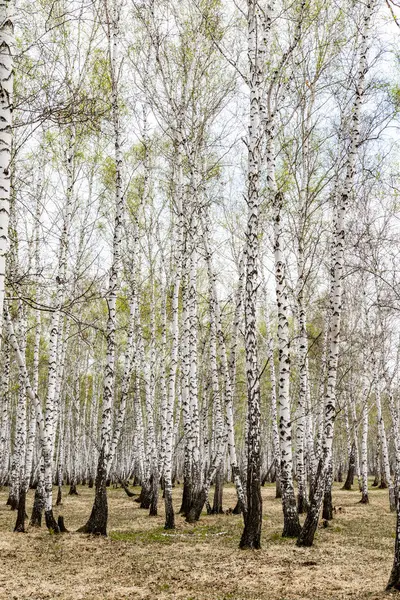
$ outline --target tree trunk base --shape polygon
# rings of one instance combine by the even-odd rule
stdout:
[[[105,487],[100,492],[96,494],[95,501],[88,522],[82,527],[77,530],[78,533],[83,533],[97,535],[107,536],[108,505],[107,498],[106,489]]]
[[[11,496],[11,493],[8,497],[6,504],[8,506],[10,506],[11,511],[14,511],[18,509],[18,504],[19,504],[17,496],[16,497],[13,493]]]
[[[122,480],[120,480],[120,482],[121,486],[127,495],[129,497],[133,497],[135,494],[129,490],[129,486],[128,488],[129,483]]]
[[[331,487],[329,490],[325,491],[323,501],[323,507],[322,518],[327,521],[329,521],[333,519],[333,511],[332,498]]]
[[[70,532],[66,529],[64,522],[64,517],[60,515],[58,518],[58,526],[61,533],[66,533]]]
[[[149,516],[157,516],[158,512],[158,475],[152,474],[150,481],[150,497]]]
[[[54,517],[52,509],[47,511],[45,511],[45,519],[46,525],[50,533],[58,534],[60,531],[57,523]]]
[[[164,499],[165,503],[165,522],[164,529],[168,530],[175,529],[175,518],[172,500],[172,495],[171,491],[165,488],[165,495]]]
[[[222,505],[223,499],[223,471],[221,467],[217,471],[215,479],[215,488],[212,508],[211,509],[211,514],[223,514],[223,509]]]
[[[294,495],[294,491],[289,488],[288,493],[283,495],[283,504],[282,502],[284,517],[284,525],[282,535],[282,537],[286,538],[294,538],[299,536],[301,529],[297,507],[296,500]]]
[[[179,511],[179,513],[185,516],[189,513],[191,505],[191,495],[192,495],[190,483],[187,480],[187,478],[184,479],[183,489],[182,502],[181,507]]]
[[[302,495],[298,495],[297,502],[297,508],[298,514],[303,514],[307,512],[308,508],[308,504],[307,500],[304,495],[303,493]]]
[[[297,547],[311,547],[313,544],[314,538],[318,523],[318,517],[312,516],[308,513],[304,524],[296,543]]]
[[[282,498],[282,494],[281,481],[279,476],[277,476],[276,479],[276,489],[275,498],[278,499]]]
[[[106,468],[104,456],[104,449],[102,449],[99,456],[97,470],[95,486],[95,497],[93,506],[90,517],[86,524],[78,530],[79,533],[83,533],[107,536],[108,506],[106,483]]]
[[[282,533],[282,537],[287,538],[297,538],[299,535],[301,531],[301,527],[299,521],[295,519],[289,521],[284,524],[284,528]]]
[[[19,498],[17,518],[16,523],[14,528],[14,532],[25,532],[26,505],[26,493],[25,489],[21,489]]]
[[[245,524],[239,545],[239,549],[260,549],[261,547],[262,510],[262,502],[261,491],[258,477],[252,477],[253,473],[248,474],[247,489],[247,508],[244,520]]]
[[[79,495],[76,488],[76,484],[71,484],[70,487],[68,495]]]
[[[41,486],[38,486],[35,491],[34,502],[31,515],[30,526],[35,527],[41,527],[43,507],[43,498],[41,490]]]
[[[192,504],[189,511],[186,516],[186,522],[191,523],[198,521],[201,515],[204,505],[206,501],[206,493],[203,487],[202,489],[193,495]]]
[[[150,485],[147,483],[142,485],[141,491],[138,498],[134,501],[140,503],[140,508],[142,509],[146,509],[146,510],[150,508],[152,498],[151,497],[151,489]]]

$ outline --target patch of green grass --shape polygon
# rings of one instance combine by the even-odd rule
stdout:
[[[284,543],[293,542],[294,538],[282,537],[282,533],[278,531],[271,533],[268,539],[273,542],[276,543],[280,544]]]
[[[170,587],[171,586],[167,583],[162,583],[157,586],[159,591],[169,591]]]
[[[190,529],[185,530],[167,531],[161,526],[153,530],[139,531],[111,531],[109,537],[115,541],[121,541],[134,544],[147,544],[152,543],[171,544],[177,541],[182,542],[193,543],[213,541],[234,534],[226,528],[216,524],[204,525],[200,524]]]
[[[117,541],[121,541],[135,544],[139,543],[143,544],[154,543],[171,544],[172,542],[171,536],[165,535],[164,528],[156,528],[158,529],[147,531],[112,531],[109,536],[111,540]]]

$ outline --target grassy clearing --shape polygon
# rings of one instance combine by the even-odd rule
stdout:
[[[151,517],[120,489],[109,490],[109,538],[103,539],[72,533],[61,536],[49,535],[45,529],[41,531],[30,530],[25,534],[12,533],[15,516],[6,506],[7,490],[0,490],[0,600],[44,599],[85,600],[299,600],[383,599],[388,597],[383,592],[392,564],[394,541],[395,517],[389,512],[387,490],[371,490],[371,505],[360,505],[358,492],[344,492],[335,486],[333,498],[335,507],[341,507],[330,527],[318,530],[315,546],[309,549],[297,548],[294,540],[281,539],[282,519],[280,501],[275,499],[273,485],[263,488],[264,513],[263,526],[263,549],[257,552],[239,551],[238,544],[242,529],[242,517],[233,515],[202,516],[198,524],[190,525],[177,515],[177,529],[173,532],[163,530],[164,514],[162,499],[158,517]],[[83,524],[89,515],[94,491],[79,487],[79,496],[68,497],[64,489],[64,502],[58,513],[64,515],[67,528],[73,531]],[[234,507],[236,491],[229,485],[224,492],[224,507]],[[175,488],[175,509],[179,509],[181,489]],[[28,508],[30,512],[33,493],[29,492]]]

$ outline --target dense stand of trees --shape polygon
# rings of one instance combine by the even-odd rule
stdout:
[[[321,513],[325,521],[332,520],[332,482],[342,480],[346,490],[358,485],[361,503],[369,503],[368,477],[375,475],[375,484],[388,489],[388,502],[397,515],[395,559],[388,587],[400,589],[400,436],[399,327],[400,291],[398,110],[400,101],[396,4],[373,0],[311,3],[304,0],[194,0],[143,2],[132,0],[43,0],[35,2],[0,0],[0,364],[0,485],[9,486],[9,506],[16,511],[16,532],[26,528],[26,494],[35,488],[31,526],[40,526],[44,511],[46,526],[57,534],[65,528],[62,518],[55,519],[54,505],[61,505],[63,482],[76,495],[78,483],[94,489],[93,510],[79,531],[107,535],[107,486],[117,482],[130,494],[129,482],[141,485],[140,506],[156,516],[162,490],[167,530],[176,527],[171,490],[178,481],[183,483],[181,514],[192,523],[203,513],[222,512],[224,483],[233,481],[238,495],[234,512],[243,516],[242,549],[262,546],[262,484],[274,481],[283,509],[283,536],[295,537],[299,546],[312,546]]]

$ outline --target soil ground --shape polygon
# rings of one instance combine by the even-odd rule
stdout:
[[[241,516],[226,514],[215,516],[203,515],[197,525],[188,525],[178,514],[176,532],[163,531],[164,513],[163,501],[160,497],[159,517],[151,517],[120,489],[109,488],[109,537],[104,539],[75,533],[51,536],[44,527],[40,531],[29,528],[25,534],[13,534],[13,527],[16,516],[6,505],[7,489],[0,490],[0,600],[44,599],[81,600],[301,600],[383,599],[389,596],[383,592],[388,579],[393,560],[395,517],[389,510],[387,490],[370,489],[370,505],[359,505],[359,491],[344,492],[335,483],[333,501],[337,511],[328,528],[319,528],[313,548],[297,548],[294,540],[281,539],[282,513],[280,500],[275,499],[274,485],[263,488],[263,522],[262,549],[258,551],[240,551],[238,545],[243,525]],[[91,511],[94,490],[78,487],[79,496],[67,496],[68,489],[64,488],[63,504],[55,513],[64,515],[67,528],[72,531],[84,524]],[[223,504],[226,509],[235,505],[235,489],[226,485]],[[175,509],[179,510],[182,489],[178,486],[174,490]],[[33,494],[30,490],[28,498],[28,512],[30,516]]]

